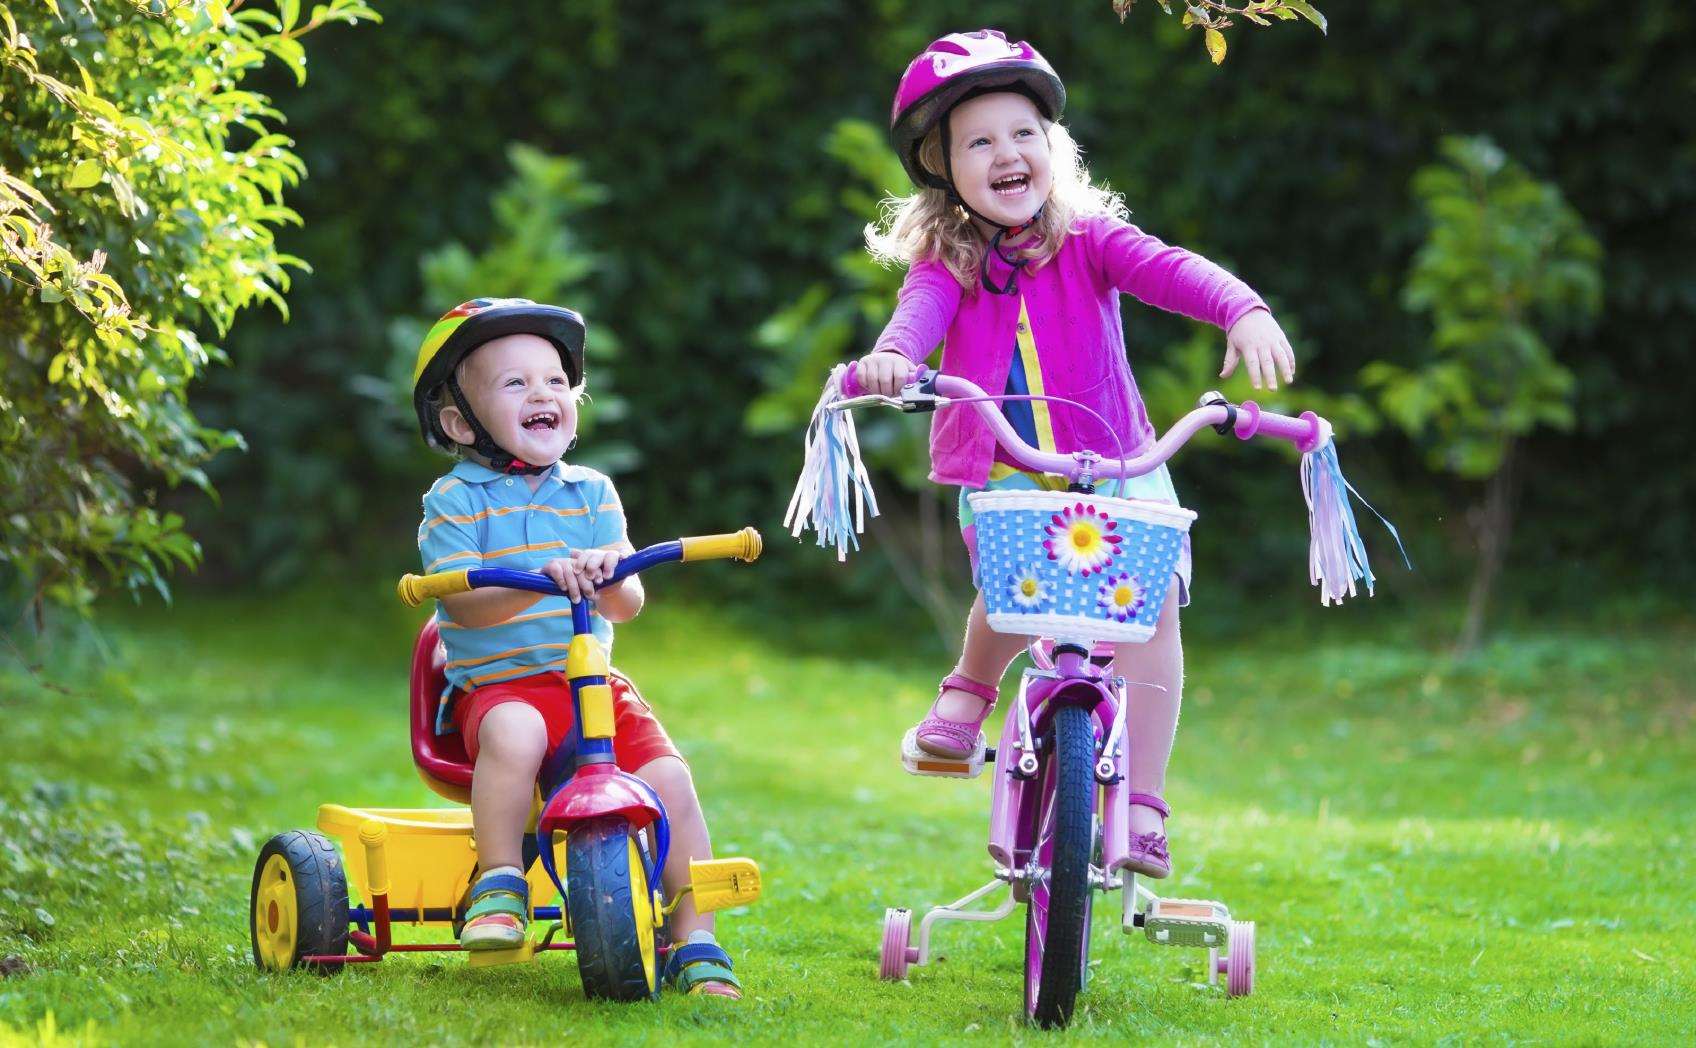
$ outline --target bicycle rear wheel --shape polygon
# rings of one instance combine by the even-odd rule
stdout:
[[[1093,720],[1085,708],[1070,706],[1057,710],[1053,723],[1054,748],[1043,777],[1042,801],[1037,806],[1036,860],[1049,876],[1030,887],[1026,933],[1026,1008],[1029,1019],[1041,1027],[1064,1026],[1071,1018],[1087,961],[1091,887],[1089,880],[1090,859],[1093,849],[1095,796]]]

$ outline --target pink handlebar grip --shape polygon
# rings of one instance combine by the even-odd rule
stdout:
[[[1239,405],[1234,431],[1238,438],[1245,441],[1257,435],[1266,435],[1288,440],[1302,453],[1314,451],[1323,441],[1325,428],[1321,419],[1310,410],[1295,418],[1265,411],[1253,401],[1245,401]]]
[[[857,372],[858,365],[861,361],[857,359],[848,363],[847,368],[843,381],[842,393],[845,398],[853,398],[869,392],[859,382]],[[925,371],[924,365],[912,365],[906,383],[910,383],[920,377]]]

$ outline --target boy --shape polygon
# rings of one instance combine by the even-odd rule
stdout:
[[[636,577],[603,586],[630,551],[620,499],[607,476],[561,461],[574,440],[584,381],[584,322],[575,311],[525,300],[479,298],[455,307],[432,327],[421,346],[414,376],[414,404],[425,441],[462,459],[424,495],[419,547],[426,573],[447,569],[495,566],[546,573],[572,598],[593,601],[593,635],[610,652],[613,624],[634,618],[644,604],[644,590]],[[474,765],[471,804],[479,862],[460,942],[468,950],[508,948],[523,943],[528,909],[521,844],[538,770],[571,729],[572,709],[564,674],[569,599],[490,587],[441,599],[438,618],[451,688],[438,718],[437,732],[459,731]],[[710,840],[688,768],[645,701],[628,681],[611,676],[617,724],[615,762],[655,787],[664,804],[672,826],[672,848],[661,879],[672,893],[688,883],[688,861],[712,857]],[[740,997],[729,959],[713,938],[713,916],[699,915],[687,895],[669,919],[673,941],[702,945],[665,977],[685,992]]]

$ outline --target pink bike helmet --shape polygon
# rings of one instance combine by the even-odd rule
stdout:
[[[920,142],[954,106],[971,96],[998,89],[1014,90],[1029,97],[1048,121],[1058,120],[1065,103],[1065,86],[1046,60],[1026,41],[1011,43],[1000,31],[985,29],[974,32],[949,34],[934,41],[910,63],[899,84],[891,111],[890,140],[914,184],[953,192],[949,179],[926,170],[918,160]]]

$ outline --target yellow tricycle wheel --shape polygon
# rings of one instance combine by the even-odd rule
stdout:
[[[609,815],[571,828],[567,837],[566,908],[570,920],[581,981],[588,997],[625,1001],[652,999],[659,994],[659,970],[655,938],[657,921],[640,846],[626,819]]]
[[[275,836],[265,845],[257,859],[250,897],[250,923],[254,962],[260,970],[279,971],[302,965],[304,956],[343,955],[347,952],[349,923],[347,888],[341,858],[329,840],[316,833],[294,831]],[[326,974],[341,970],[342,963],[310,966]]]

